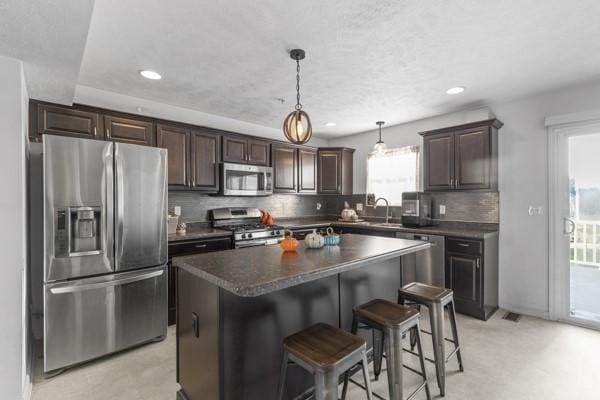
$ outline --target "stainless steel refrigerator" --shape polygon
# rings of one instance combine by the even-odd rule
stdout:
[[[165,336],[167,324],[167,177],[167,150],[136,145],[45,135],[43,149],[44,185],[44,368],[46,372],[56,370]]]

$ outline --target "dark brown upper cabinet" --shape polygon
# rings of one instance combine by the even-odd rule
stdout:
[[[353,157],[354,149],[344,148],[320,148],[318,152],[318,194],[329,194],[348,195],[352,194],[353,186]]]
[[[40,140],[42,135],[51,134],[92,139],[104,140],[104,133],[100,114],[66,107],[36,103],[31,103],[30,110],[31,114],[36,116],[37,120],[37,124],[31,124],[37,127],[34,135],[31,135],[33,140]]]
[[[157,124],[157,146],[168,149],[168,181],[169,189],[180,190],[188,189],[191,184],[189,168],[190,166],[190,140],[191,130],[180,126]]]
[[[296,193],[298,188],[297,180],[298,160],[297,148],[293,146],[289,146],[281,144],[273,144],[272,147],[273,174],[274,178],[273,191],[279,193]]]
[[[119,142],[152,146],[156,145],[155,144],[154,124],[149,121],[118,117],[109,115],[105,115],[104,117],[105,139]]]
[[[270,143],[264,140],[248,139],[248,163],[256,165],[270,166]]]
[[[241,136],[232,136],[223,136],[223,161],[227,162],[242,163],[247,163],[257,165],[270,165],[270,144],[268,141],[253,139]]]
[[[317,172],[318,168],[317,163],[318,158],[316,149],[312,149],[298,148],[298,192],[303,193],[317,193]]]
[[[423,136],[424,159],[423,163],[424,171],[424,191],[473,190],[497,190],[497,145],[498,129],[502,128],[503,123],[495,119],[419,133]]]
[[[191,189],[200,191],[215,192],[219,191],[219,182],[220,144],[220,135],[211,132],[200,130],[195,130],[191,132],[191,156],[190,158],[191,166],[190,170],[191,174]]]

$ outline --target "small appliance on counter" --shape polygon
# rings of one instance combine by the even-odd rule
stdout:
[[[403,226],[414,226],[419,227],[432,225],[432,199],[430,194],[421,192],[402,192],[402,210],[401,221]]]

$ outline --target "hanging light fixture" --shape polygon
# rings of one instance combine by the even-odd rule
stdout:
[[[377,155],[382,155],[386,152],[387,148],[387,145],[382,141],[381,134],[382,125],[386,124],[385,123],[384,121],[377,121],[376,123],[379,127],[379,138],[373,148],[373,152]]]
[[[302,110],[302,105],[300,102],[300,65],[299,61],[305,58],[305,54],[304,50],[299,49],[295,49],[290,52],[290,57],[296,61],[297,67],[297,74],[296,79],[297,103],[294,110],[284,119],[283,130],[286,137],[290,142],[297,144],[303,144],[309,141],[312,136],[312,127],[310,119],[307,113]]]

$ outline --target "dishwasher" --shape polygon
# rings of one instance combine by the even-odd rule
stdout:
[[[426,250],[402,256],[402,267],[403,285],[416,281],[430,285],[441,287],[445,287],[445,240],[444,236],[397,232],[395,237],[405,239],[423,241],[430,243],[431,247]]]

